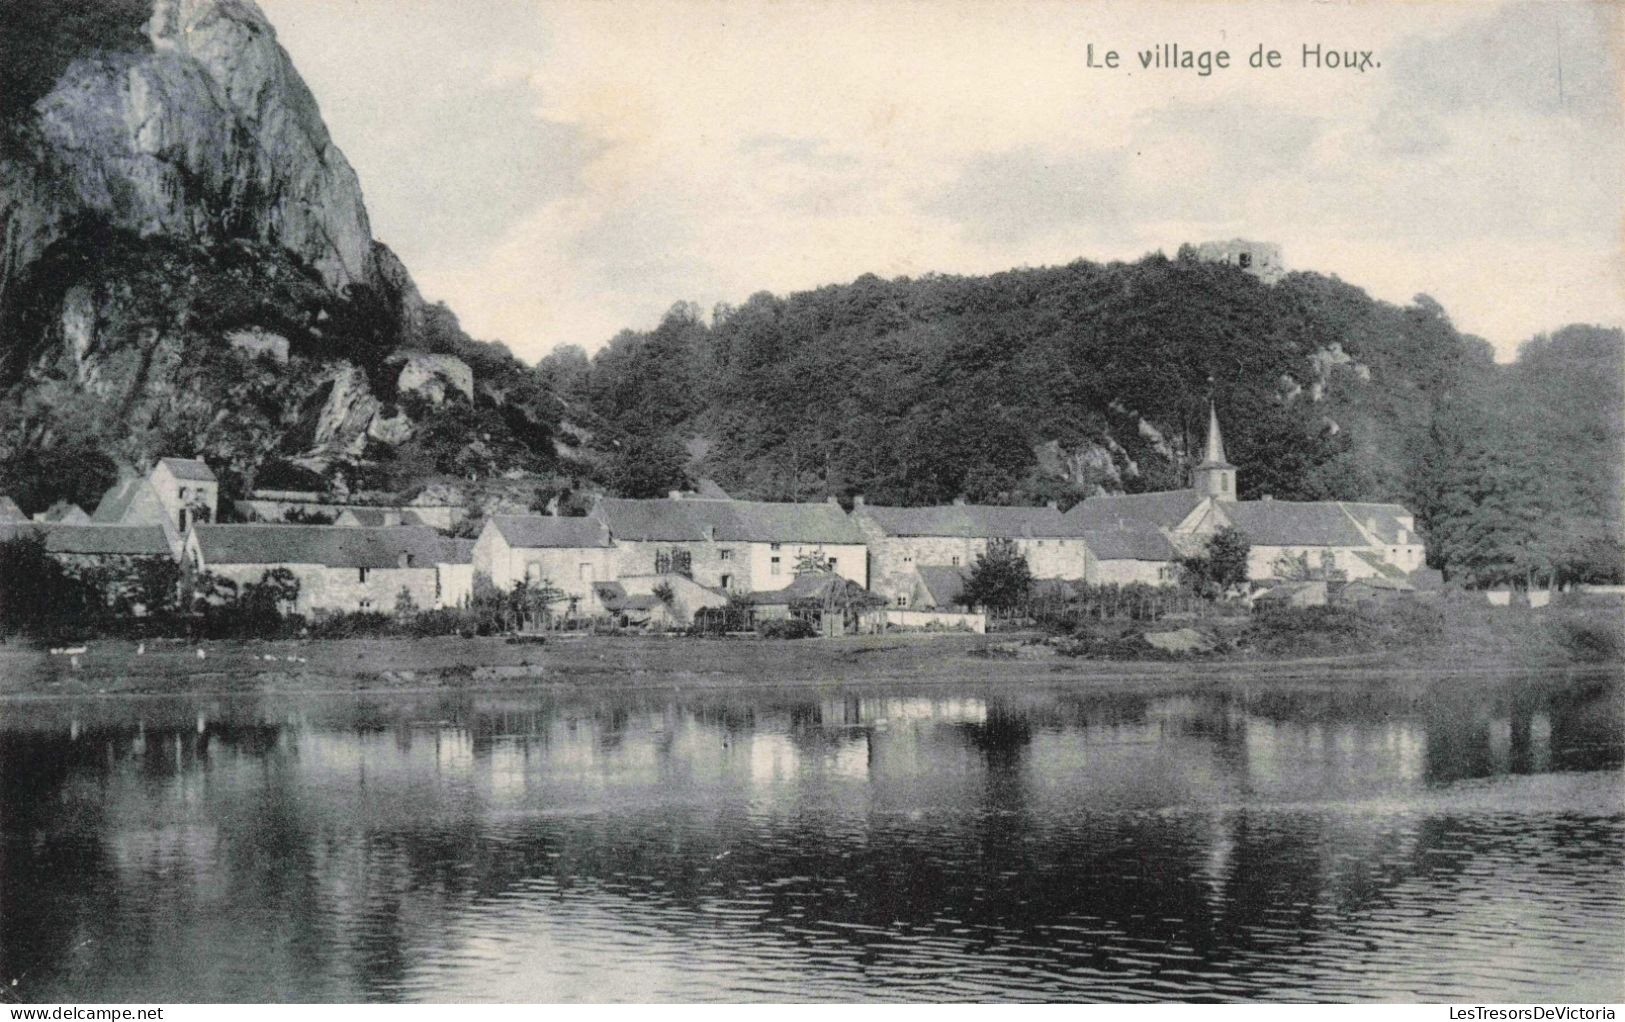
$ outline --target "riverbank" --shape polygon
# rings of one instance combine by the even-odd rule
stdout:
[[[997,655],[1021,637],[911,634],[794,641],[749,639],[703,640],[648,637],[549,638],[545,643],[513,642],[498,637],[464,638],[235,641],[90,642],[81,653],[56,653],[15,644],[0,646],[0,700],[83,696],[534,689],[807,687],[832,684],[1089,683],[1133,683],[1364,679],[1429,679],[1442,674],[1489,677],[1519,670],[1625,674],[1625,663],[1582,664],[1491,656],[1417,657],[1413,651],[1385,651],[1310,657],[1237,657],[1165,662],[1135,662],[1083,659],[1044,652],[1036,642],[1031,656]]]

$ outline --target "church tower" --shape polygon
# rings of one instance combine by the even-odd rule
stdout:
[[[1193,473],[1193,486],[1200,495],[1226,501],[1237,501],[1236,484],[1236,470],[1226,459],[1216,408],[1210,398],[1210,420],[1207,441],[1203,461],[1196,466]]]

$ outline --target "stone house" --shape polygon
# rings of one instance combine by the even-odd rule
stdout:
[[[599,582],[594,585],[595,595],[605,612],[617,617],[625,624],[642,624],[684,626],[692,622],[696,612],[702,609],[722,607],[728,605],[728,595],[722,591],[704,586],[685,576],[672,574],[630,576],[614,581]],[[669,602],[656,593],[663,589],[669,590]]]
[[[493,515],[487,520],[473,546],[473,570],[501,591],[511,590],[520,580],[536,584],[544,580],[565,593],[567,611],[574,614],[597,615],[607,610],[595,585],[616,579],[615,553],[607,528],[597,519],[528,515]]]
[[[394,612],[404,594],[416,608],[427,609],[448,605],[448,596],[455,598],[459,585],[454,571],[442,567],[449,553],[434,530],[420,527],[369,528],[310,525],[198,525],[194,526],[186,538],[185,557],[193,568],[229,579],[240,587],[259,581],[265,572],[284,567],[300,580],[300,592],[294,610],[299,613],[365,611]]]
[[[1054,505],[1043,507],[1013,507],[964,504],[912,508],[869,505],[859,497],[850,516],[862,531],[868,546],[870,587],[894,606],[909,606],[916,591],[918,567],[927,566],[970,568],[993,540],[1010,542],[1024,556],[1035,578],[1085,579],[1089,555],[1078,525],[1061,514]]]
[[[1086,579],[1093,584],[1126,584],[1171,585],[1179,581],[1179,551],[1161,531],[1151,526],[1126,526],[1088,530],[1083,535],[1091,555],[1091,569]]]
[[[682,574],[709,588],[742,593],[782,589],[795,575],[798,562],[812,555],[823,559],[831,570],[863,587],[868,585],[867,550],[863,533],[833,501],[820,504],[770,503],[680,496],[650,500],[599,498],[590,516],[606,525],[615,550],[615,578],[657,574]]]
[[[1196,259],[1205,262],[1218,262],[1233,265],[1267,283],[1274,283],[1280,280],[1285,272],[1281,246],[1275,243],[1250,241],[1241,239],[1233,239],[1226,241],[1214,241],[1201,243],[1195,247]]]
[[[337,514],[332,524],[345,527],[374,527],[421,526],[426,524],[418,514],[412,510],[399,508],[348,507]]]
[[[120,525],[157,525],[164,529],[174,556],[178,556],[188,530],[194,523],[205,524],[216,521],[220,485],[209,466],[201,460],[167,457],[159,459],[145,476],[127,475],[105,493],[90,517],[93,524]]]

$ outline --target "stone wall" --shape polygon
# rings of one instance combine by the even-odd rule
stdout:
[[[1196,247],[1197,259],[1206,262],[1221,262],[1236,266],[1268,283],[1273,283],[1279,280],[1285,273],[1281,247],[1277,244],[1236,239],[1225,241],[1204,242]]]
[[[434,566],[402,568],[365,568],[366,579],[361,578],[362,569],[303,564],[230,564],[204,566],[212,573],[235,582],[240,587],[259,582],[267,571],[285,567],[300,581],[300,592],[295,607],[296,612],[307,615],[322,611],[345,612],[365,610],[389,613],[395,611],[400,591],[406,588],[417,608],[424,609],[437,607],[436,587],[437,571]]]

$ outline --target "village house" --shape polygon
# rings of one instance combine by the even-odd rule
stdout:
[[[1034,578],[1084,579],[1088,574],[1089,554],[1079,526],[1062,515],[1053,504],[1045,507],[1015,507],[966,504],[962,502],[934,507],[892,507],[869,505],[861,497],[856,500],[850,516],[862,532],[868,547],[870,587],[894,606],[913,606],[919,567],[969,568],[988,548],[990,541],[1008,541],[1026,560]]]
[[[0,524],[24,523],[29,521],[28,517],[9,495],[0,495]]]
[[[127,475],[105,493],[90,517],[93,524],[114,525],[156,525],[162,528],[171,548],[172,556],[178,556],[188,530],[194,523],[205,524],[214,522],[217,515],[219,484],[211,469],[202,460],[168,457],[159,459],[145,476]]]
[[[0,524],[0,542],[40,535],[44,540],[46,553],[66,567],[116,566],[131,567],[139,560],[158,558],[174,561],[174,553],[162,526],[41,523],[23,523]]]
[[[627,625],[684,626],[692,622],[696,613],[703,609],[725,607],[729,601],[728,595],[720,590],[707,587],[685,576],[673,574],[629,576],[613,581],[598,582],[594,586],[596,599],[605,612]]]
[[[595,585],[616,579],[615,553],[607,527],[597,519],[530,515],[493,515],[487,520],[473,547],[474,574],[486,579],[500,591],[509,591],[520,581],[536,584],[546,581],[564,593],[568,613],[592,616],[607,610]]]
[[[79,524],[91,524],[92,518],[78,506],[64,500],[59,500],[44,511],[36,513],[33,517],[33,521],[42,523]]]
[[[1154,529],[1168,540],[1177,556],[1200,554],[1208,538],[1225,526],[1245,531],[1250,543],[1249,578],[1260,581],[1300,574],[1303,567],[1316,574],[1340,573],[1350,580],[1413,572],[1424,567],[1425,548],[1415,530],[1414,516],[1401,505],[1384,503],[1275,501],[1267,498],[1245,502],[1237,499],[1236,468],[1227,461],[1216,410],[1210,406],[1210,423],[1203,461],[1194,468],[1194,486],[1174,491],[1088,498],[1067,511],[1066,517],[1092,535],[1113,530]]]
[[[374,527],[421,526],[426,524],[416,512],[406,509],[388,508],[350,507],[338,513],[332,524],[344,527]]]
[[[454,557],[434,530],[420,527],[372,528],[282,524],[198,525],[186,537],[185,557],[195,570],[214,574],[242,586],[260,581],[266,572],[284,567],[300,581],[300,593],[293,609],[299,613],[363,611],[393,612],[406,601],[420,610],[450,605],[460,599],[458,573],[448,563]]]
[[[1179,581],[1179,552],[1162,532],[1151,526],[1126,524],[1118,527],[1083,530],[1082,537],[1091,554],[1090,570],[1085,580],[1093,584],[1129,584],[1170,585]]]
[[[863,533],[833,501],[820,504],[773,503],[676,496],[664,499],[643,500],[599,498],[590,516],[606,525],[615,550],[615,578],[662,574],[682,574],[707,587],[740,593],[781,589],[795,576],[798,564],[809,558],[819,558],[830,570],[864,587],[868,584],[867,552]]]

